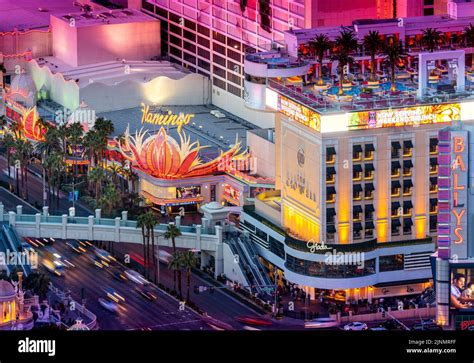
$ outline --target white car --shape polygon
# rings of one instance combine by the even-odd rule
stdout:
[[[136,271],[128,269],[124,271],[125,274],[128,279],[138,284],[143,285],[148,283],[146,279],[140,274]]]
[[[344,326],[344,330],[347,331],[358,331],[367,330],[368,328],[367,324],[366,323],[358,322],[352,322]]]
[[[317,318],[310,321],[304,323],[305,328],[335,328],[339,326],[339,322],[337,320],[330,318]]]
[[[101,306],[107,310],[112,312],[116,313],[119,311],[119,307],[117,303],[110,301],[107,300],[103,298],[99,298],[98,301]]]

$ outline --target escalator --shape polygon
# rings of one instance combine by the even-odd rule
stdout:
[[[7,256],[7,252],[20,254],[23,253],[27,253],[25,246],[22,242],[16,231],[8,224],[3,224],[0,233],[0,249],[4,254],[4,256]],[[23,272],[25,277],[29,275],[32,270],[31,265],[27,263],[26,259],[22,257],[17,259],[18,265],[6,265],[8,274],[12,271],[14,267],[20,267]]]

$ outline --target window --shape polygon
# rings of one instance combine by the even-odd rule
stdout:
[[[430,158],[430,164],[429,173],[432,174],[437,174],[438,172],[438,161],[436,157],[434,158]]]
[[[437,214],[438,210],[437,205],[438,207],[438,199],[434,198],[430,198],[430,210],[429,208],[430,214]]]
[[[403,195],[406,196],[410,196],[412,193],[413,184],[411,180],[404,180],[403,183]]]
[[[375,149],[373,144],[366,144],[365,146],[364,155],[364,159],[367,160],[373,160],[374,156],[374,153]]]
[[[154,12],[154,5],[145,0],[142,0],[142,8],[145,10],[152,12]]]
[[[396,197],[400,196],[401,187],[401,183],[398,181],[392,181],[391,184],[391,195],[392,197]]]
[[[241,50],[242,44],[239,42],[229,37],[227,39],[227,44],[228,46],[233,48],[237,50]]]
[[[404,201],[403,204],[403,215],[406,216],[411,216],[412,211],[413,207],[413,205],[411,201]]]
[[[181,36],[182,34],[182,28],[173,24],[170,23],[169,25],[169,29],[170,33]]]
[[[369,204],[365,205],[365,220],[368,221],[373,220],[373,218],[374,206],[372,204]]]
[[[438,152],[438,139],[436,138],[430,138],[430,144],[429,148],[430,154],[437,154]]]
[[[357,205],[353,207],[353,220],[354,222],[358,221],[357,222],[361,221],[362,215],[362,206],[358,205]]]
[[[210,29],[207,27],[199,24],[197,25],[198,27],[198,32],[204,35],[209,37],[210,35]]]
[[[184,58],[183,56],[183,60],[184,60],[192,64],[196,64],[196,57],[186,52],[183,52]]]
[[[353,199],[356,200],[361,200],[362,198],[362,185],[358,184],[354,184],[356,185],[353,185]]]
[[[241,77],[229,72],[227,72],[227,80],[228,80],[239,86],[241,86]]]
[[[243,97],[241,95],[241,89],[235,86],[230,83],[229,82],[227,87],[229,92],[239,97]]]
[[[271,236],[269,236],[269,247],[270,251],[279,257],[283,259],[285,259],[285,255],[284,248],[283,244]]]
[[[326,172],[326,182],[329,183],[334,183],[336,178],[336,171],[334,167],[327,167]]]
[[[353,145],[353,161],[360,161],[362,158],[362,146],[360,145]]]
[[[198,66],[208,71],[210,71],[210,64],[207,62],[200,59],[198,59]]]
[[[399,177],[400,175],[401,166],[400,161],[396,160],[391,162],[391,177],[394,178]]]
[[[423,13],[424,16],[430,16],[434,15],[434,8],[424,8]]]
[[[403,176],[411,176],[412,174],[413,163],[412,160],[404,160],[403,163]]]
[[[170,54],[175,56],[179,58],[182,58],[182,54],[181,50],[173,47],[170,47]]]
[[[193,22],[187,19],[184,19],[185,23],[185,27],[191,29],[195,31],[196,29],[196,24]]]
[[[430,177],[430,185],[429,189],[430,193],[437,193],[438,191],[438,178],[436,177]]]
[[[204,47],[205,48],[209,49],[210,47],[210,41],[207,39],[200,36],[198,36],[198,44]]]
[[[402,254],[396,254],[398,255],[380,256],[379,259],[379,271],[382,272],[392,271],[403,270],[404,268],[404,255]]]
[[[365,237],[368,238],[372,238],[374,235],[374,231],[375,227],[373,222],[371,221],[365,223]]]
[[[413,146],[412,141],[410,140],[406,140],[404,141],[403,142],[403,155],[404,157],[408,157],[412,156]]]
[[[218,55],[214,54],[213,55],[213,61],[218,64],[224,67],[225,67],[226,63],[226,62],[224,58]]]
[[[374,165],[371,163],[367,164],[365,164],[364,171],[364,179],[369,180],[373,179],[374,177]]]
[[[266,241],[267,241],[267,234],[263,231],[258,228],[256,228],[256,235],[260,238]]]
[[[213,39],[216,40],[221,43],[226,44],[226,36],[221,33],[214,31],[213,34]]]
[[[336,198],[336,191],[334,187],[327,187],[326,190],[326,202],[329,203],[334,203]]]
[[[362,165],[358,164],[354,164],[356,165],[353,165],[353,180],[356,181],[361,180],[362,178]]]
[[[403,212],[401,206],[400,202],[392,202],[391,207],[391,216],[394,217],[399,217],[402,213]]]
[[[241,74],[241,66],[236,63],[233,62],[229,60],[227,62],[227,69],[239,74]]]
[[[335,162],[336,156],[336,151],[334,147],[329,147],[327,148],[326,149],[326,163],[328,164],[332,164]]]
[[[186,41],[184,41],[183,44],[183,48],[188,51],[192,53],[195,53],[196,51],[196,46],[193,44]]]
[[[242,63],[242,55],[241,57],[240,53],[233,51],[229,49],[227,51],[227,56],[232,59],[240,63],[241,61]],[[223,54],[225,54],[224,52]]]
[[[353,238],[354,240],[361,239],[362,237],[362,224],[360,223],[354,223],[353,226]]]
[[[333,224],[335,223],[335,219],[336,213],[335,208],[327,208],[326,219],[326,223],[329,224]]]
[[[217,43],[213,43],[213,50],[216,52],[221,53],[219,54],[225,55],[225,47],[221,45],[220,45]]]
[[[207,60],[211,59],[210,58],[210,52],[200,47],[198,47],[198,55],[206,59]]]
[[[213,73],[225,79],[226,74],[225,70],[221,68],[214,65],[213,68]]]
[[[196,41],[196,35],[193,33],[187,30],[183,30],[183,36],[187,39],[194,42]]]
[[[413,222],[411,218],[404,218],[403,221],[403,234],[405,235],[409,235],[413,232],[412,231]]]
[[[181,39],[178,38],[172,35],[170,35],[170,43],[179,47],[183,46],[182,45],[182,43]]]
[[[400,156],[400,152],[401,146],[400,142],[396,141],[395,141],[391,143],[392,147],[391,148],[391,152],[392,158],[399,158]]]
[[[374,197],[374,185],[371,183],[367,184],[365,184],[364,191],[364,198],[367,200],[373,199]]]
[[[224,90],[226,89],[226,83],[222,80],[216,77],[213,77],[213,85],[214,85]]]
[[[391,230],[391,235],[394,236],[399,236],[400,234],[400,229],[401,223],[399,219],[398,218],[396,219],[392,219]]]
[[[437,215],[433,215],[431,216],[430,217],[430,232],[437,232]]]

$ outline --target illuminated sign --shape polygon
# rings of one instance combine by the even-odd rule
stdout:
[[[439,105],[428,105],[412,107],[389,109],[374,111],[366,111],[351,113],[348,114],[348,121],[349,129],[364,129],[390,127],[411,126],[427,124],[450,122],[460,120],[461,110],[460,104],[443,104]]]
[[[229,184],[225,184],[224,187],[224,196],[230,199],[234,202],[238,204],[239,204],[240,198],[240,192],[239,190],[234,188],[230,185]]]
[[[177,126],[177,131],[180,133],[183,126],[189,124],[190,120],[196,115],[192,114],[178,114],[180,115],[173,114],[170,110],[167,114],[154,113],[150,111],[150,106],[142,103],[142,117],[141,121],[143,125],[144,122],[156,125],[165,126],[170,125]]]
[[[317,113],[302,105],[292,101],[287,98],[280,95],[278,101],[278,111],[279,111],[291,119],[315,130],[320,132],[321,128],[321,116]]]
[[[5,111],[6,117],[11,120],[15,122],[21,123],[23,116],[22,114],[18,112],[7,106],[6,105]]]
[[[466,207],[467,207],[468,159],[468,135],[466,131],[439,131],[438,182],[438,243],[439,249],[438,254],[440,258],[467,258],[467,214]]]

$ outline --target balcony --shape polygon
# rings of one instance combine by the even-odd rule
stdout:
[[[244,65],[245,73],[253,76],[269,78],[284,77],[295,77],[305,75],[309,70],[311,64],[305,60],[289,56],[280,51],[275,49],[256,53],[255,50],[247,49],[245,56]]]

